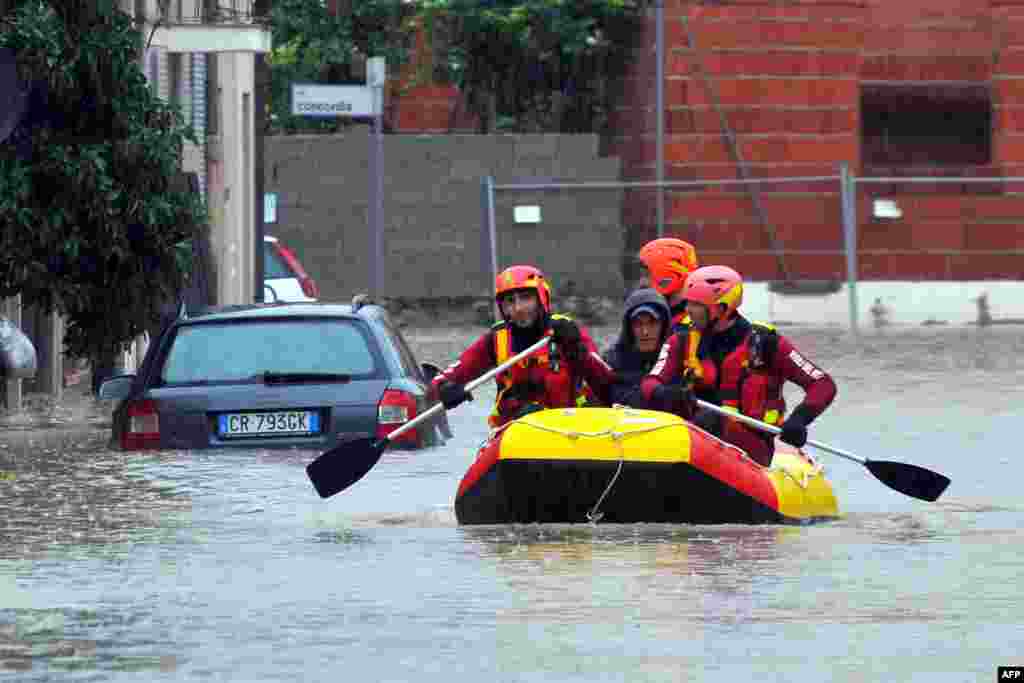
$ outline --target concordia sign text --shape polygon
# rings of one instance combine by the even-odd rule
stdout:
[[[293,83],[291,87],[292,114],[299,116],[326,117],[369,117],[375,115],[373,89],[367,86],[326,85],[302,83]]]

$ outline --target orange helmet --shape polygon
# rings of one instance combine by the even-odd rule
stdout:
[[[508,267],[497,276],[495,287],[495,296],[500,305],[500,299],[503,294],[510,291],[524,289],[531,289],[535,291],[545,312],[550,314],[550,287],[543,273],[535,267],[522,265]]]
[[[686,300],[702,304],[708,307],[710,321],[716,322],[716,329],[720,329],[735,313],[743,300],[743,285],[741,276],[734,270],[726,266],[705,266],[695,270],[687,277],[683,292]],[[719,304],[726,306],[726,311],[719,313]]]
[[[651,284],[662,295],[669,296],[681,289],[687,276],[698,267],[697,255],[693,246],[687,242],[674,238],[659,238],[645,244],[639,252],[639,257],[649,272]]]

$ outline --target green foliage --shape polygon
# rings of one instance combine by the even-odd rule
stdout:
[[[571,132],[596,132],[603,126],[614,94],[613,84],[620,77],[638,38],[645,0],[420,0],[418,7],[436,45],[447,47],[441,68],[446,69],[451,80],[459,85],[482,124],[483,133],[494,129],[502,120],[514,129]]]
[[[269,57],[271,68],[270,118],[272,131],[301,132],[332,131],[345,124],[345,119],[318,120],[291,115],[290,87],[293,82],[363,84],[365,80],[365,58],[372,56],[384,56],[392,72],[407,59],[411,29],[408,22],[413,13],[413,5],[402,0],[355,0],[341,3],[337,16],[330,14],[322,0],[275,0],[270,17],[274,49]]]
[[[343,3],[337,17],[330,14],[322,0],[276,0],[271,15],[273,30],[271,117],[273,130],[292,132],[332,131],[346,124],[345,119],[316,120],[290,116],[290,86],[291,82],[364,83],[363,61],[366,56],[387,56],[390,71],[407,60],[416,25],[423,26],[434,49],[435,62],[422,80],[454,83],[460,87],[472,112],[479,117],[482,133],[497,129],[575,132],[594,132],[602,129],[615,94],[614,86],[632,54],[647,0],[351,0]]]
[[[175,300],[187,276],[184,265],[176,256],[175,244],[198,236],[205,222],[204,206],[181,180],[180,159],[183,142],[195,138],[173,109],[150,90],[137,62],[142,38],[130,19],[109,2],[77,3],[72,10],[66,1],[21,0],[0,22],[0,46],[16,49],[23,78],[38,85],[30,116],[0,148],[0,297],[20,294],[25,304],[58,311],[67,318],[66,351],[75,356],[96,357],[115,352],[157,319],[160,310]]]

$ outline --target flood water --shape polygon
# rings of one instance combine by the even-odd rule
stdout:
[[[485,436],[491,389],[449,414],[456,437],[442,448],[385,455],[375,469],[348,490],[324,502],[317,497],[303,471],[316,452],[247,451],[123,453],[106,450],[109,406],[88,402],[0,420],[0,678],[21,681],[728,681],[994,681],[997,665],[1024,665],[1024,508],[1018,431],[1024,422],[1024,327],[933,327],[867,333],[858,346],[841,330],[783,329],[806,355],[831,371],[841,389],[834,407],[812,427],[812,437],[868,458],[909,462],[945,473],[953,482],[939,503],[923,503],[890,490],[858,464],[820,453],[845,515],[839,521],[804,527],[744,526],[599,525],[459,527],[452,512],[455,489]],[[478,330],[421,330],[406,333],[420,359],[446,365]],[[607,342],[611,329],[594,333]]]

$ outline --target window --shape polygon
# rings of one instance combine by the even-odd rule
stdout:
[[[169,84],[168,91],[171,105],[175,107],[185,123],[191,126],[191,107],[183,76],[184,61],[182,53],[167,53],[168,62]]]
[[[992,112],[991,93],[988,84],[960,82],[932,83],[900,83],[871,82],[861,84],[862,155],[865,167],[891,171],[911,167],[921,168],[978,166],[991,163],[992,154]]]
[[[286,373],[316,373],[349,374],[354,379],[366,379],[378,376],[376,357],[360,324],[352,320],[307,319],[267,320],[183,325],[178,329],[164,362],[161,378],[165,384],[178,384],[251,380],[265,372]]]
[[[390,324],[385,324],[384,326],[391,341],[392,345],[396,351],[401,365],[403,367],[405,376],[416,378],[420,378],[421,372],[404,338],[399,330]]]
[[[159,92],[160,65],[159,58],[159,54],[157,48],[150,48],[146,50],[146,75],[150,89],[155,92]]]
[[[206,133],[213,135],[219,134],[219,115],[221,107],[220,90],[218,83],[218,61],[216,53],[207,53],[206,60],[207,67],[206,80]]]

